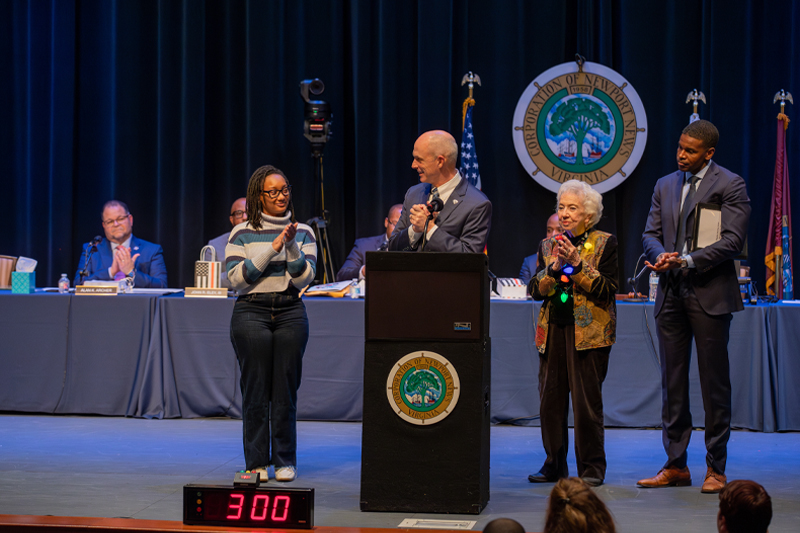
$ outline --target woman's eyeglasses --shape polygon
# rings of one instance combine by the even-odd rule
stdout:
[[[266,190],[262,191],[262,195],[267,195],[271,200],[277,198],[279,194],[281,194],[288,197],[290,195],[292,188],[291,186],[286,186],[282,189]]]

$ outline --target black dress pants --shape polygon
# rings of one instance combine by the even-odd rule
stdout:
[[[611,346],[577,351],[575,343],[574,325],[560,325],[550,323],[545,354],[540,355],[539,378],[540,412],[541,431],[546,460],[540,471],[549,478],[568,477],[567,455],[568,445],[568,420],[569,398],[571,391],[573,408],[575,451],[578,476],[604,480],[607,466],[604,448],[604,426],[602,392],[602,385],[607,373]]]
[[[730,435],[731,405],[731,386],[728,353],[729,332],[732,314],[710,315],[705,312],[698,301],[688,276],[675,276],[674,283],[667,288],[662,306],[656,319],[658,330],[662,379],[662,441],[668,457],[665,467],[684,468],[687,464],[687,450],[693,426],[689,402],[689,372],[693,337],[696,343],[700,381],[705,414],[705,442],[707,450],[706,464],[718,473],[725,473],[727,454],[727,445]]]

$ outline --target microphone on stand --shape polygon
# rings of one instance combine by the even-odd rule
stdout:
[[[84,265],[83,269],[79,272],[79,276],[78,285],[81,285],[89,274],[89,265],[91,257],[96,250],[97,252],[97,246],[102,240],[102,236],[97,235],[90,241],[89,246],[86,247],[84,257]]]
[[[444,206],[443,202],[440,198],[436,197],[426,204],[429,214],[425,223],[423,230],[422,243],[421,241],[420,251],[424,251],[425,246],[427,243],[427,239],[426,239],[429,222],[433,219],[435,213],[441,211]]]
[[[634,298],[629,298],[628,301],[646,301],[647,298],[637,296],[636,284],[643,274],[649,270],[647,266],[642,266],[642,268],[637,274],[636,271],[642,259],[647,256],[643,253],[639,257],[635,266],[634,271],[635,275],[627,280],[631,287],[632,291],[634,295]]]
[[[426,204],[430,214],[429,214],[428,218],[429,220],[433,218],[433,214],[442,210],[444,206],[443,201],[438,197],[433,199]]]

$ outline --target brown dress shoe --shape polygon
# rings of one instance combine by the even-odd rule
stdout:
[[[725,487],[727,479],[725,474],[721,474],[714,472],[712,468],[708,467],[704,482],[701,489],[701,493],[718,493]]]
[[[681,468],[669,467],[665,467],[658,472],[656,476],[638,481],[637,486],[644,488],[658,488],[676,486],[692,486],[691,475],[688,467]]]

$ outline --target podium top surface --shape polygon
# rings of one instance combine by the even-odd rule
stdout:
[[[489,301],[488,258],[482,254],[391,252],[367,252],[367,262],[365,320],[366,340],[475,341],[489,337]]]
[[[368,271],[411,271],[478,272],[488,271],[488,257],[481,253],[450,253],[428,252],[387,252],[371,251],[366,253],[366,263]]]

